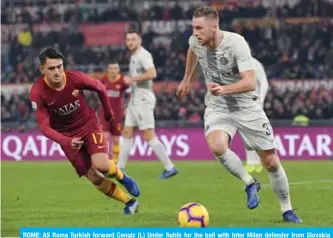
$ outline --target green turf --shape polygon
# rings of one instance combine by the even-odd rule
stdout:
[[[107,198],[101,194],[83,178],[79,180],[68,162],[2,162],[2,211],[2,231],[1,236],[18,236],[20,227],[66,226],[71,227],[173,227],[177,226],[176,215],[179,207],[185,203],[195,201],[203,204],[208,209],[211,219],[210,227],[237,227],[248,226],[265,227],[269,226],[280,227],[287,226],[281,220],[278,203],[269,185],[268,175],[264,172],[256,176],[264,186],[260,193],[261,197],[261,204],[256,210],[247,210],[245,202],[245,195],[242,184],[226,172],[215,162],[177,162],[180,174],[172,179],[163,181],[156,179],[162,169],[161,165],[157,162],[132,162],[128,164],[127,170],[140,184],[142,191],[140,199],[140,210],[138,214],[129,217],[123,215],[123,205]],[[285,162],[284,165],[289,176],[293,206],[304,221],[303,226],[313,226],[324,227],[333,225],[333,165],[332,161],[316,162],[305,162]]]

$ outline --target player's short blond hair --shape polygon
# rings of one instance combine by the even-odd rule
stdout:
[[[205,17],[207,17],[215,20],[219,20],[219,15],[217,11],[214,7],[210,6],[204,6],[196,9],[193,15],[194,18]]]

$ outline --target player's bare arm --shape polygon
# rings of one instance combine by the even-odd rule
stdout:
[[[156,78],[157,75],[155,67],[151,67],[146,70],[144,74],[132,77],[125,76],[124,79],[124,80],[127,85],[132,83],[133,82],[138,82],[142,81],[149,80]]]
[[[181,99],[189,92],[191,79],[195,76],[195,69],[197,65],[197,58],[195,54],[191,48],[189,48],[187,53],[187,57],[185,71],[184,77],[182,81],[178,87],[177,92],[177,96]]]
[[[236,83],[228,85],[224,85],[222,86],[216,83],[208,83],[207,86],[208,90],[214,95],[226,95],[231,94],[242,93],[255,90],[256,84],[256,80],[255,71],[253,70],[247,70],[249,71],[242,72],[241,75],[241,80]]]

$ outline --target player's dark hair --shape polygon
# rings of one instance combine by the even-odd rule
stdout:
[[[219,19],[219,15],[217,11],[214,7],[210,6],[204,6],[196,9],[193,15],[194,18],[203,17],[208,17],[212,19]]]
[[[119,61],[115,59],[112,59],[108,61],[108,64],[119,64]]]
[[[140,27],[138,23],[136,22],[131,22],[128,26],[126,33],[126,35],[128,34],[135,33],[139,35],[140,36],[141,36]]]
[[[47,47],[42,50],[39,55],[39,59],[41,64],[45,64],[47,58],[52,59],[64,59],[64,55],[57,49],[53,47]]]

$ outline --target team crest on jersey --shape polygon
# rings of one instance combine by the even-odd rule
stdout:
[[[229,61],[226,57],[222,56],[220,59],[220,63],[225,66],[226,65],[227,65]]]
[[[75,89],[74,91],[73,89],[72,95],[76,97],[79,95],[79,90]]]
[[[118,83],[115,87],[117,87],[115,88],[119,90],[121,87]]]
[[[225,50],[219,60],[222,65],[225,66],[229,64],[231,57],[232,59],[231,55],[232,57],[230,50]]]
[[[31,104],[33,110],[37,110],[37,106],[36,102],[32,101]]]

